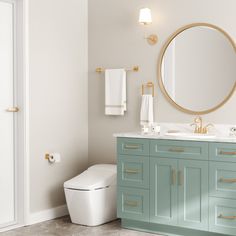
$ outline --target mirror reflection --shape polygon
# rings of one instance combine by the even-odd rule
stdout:
[[[165,94],[173,103],[184,111],[197,114],[206,113],[222,105],[230,96],[233,92],[236,80],[236,61],[235,46],[229,36],[224,32],[216,27],[203,25],[197,25],[188,28],[173,36],[165,48],[161,62],[161,86]]]

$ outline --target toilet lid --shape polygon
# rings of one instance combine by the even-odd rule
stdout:
[[[79,175],[69,180],[64,183],[64,188],[74,189],[79,190],[94,190],[102,188],[105,188],[116,184],[116,165],[94,165]]]

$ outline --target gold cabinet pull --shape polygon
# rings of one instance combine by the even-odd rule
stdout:
[[[179,183],[178,181],[180,187],[181,186],[183,185],[183,176],[182,171],[178,171],[178,179]]]
[[[236,179],[230,179],[220,178],[220,182],[229,183],[236,183]]]
[[[219,218],[231,220],[236,220],[236,216],[225,216],[221,214],[217,217]]]
[[[139,149],[140,147],[140,145],[130,145],[127,144],[123,147],[126,149]]]
[[[236,155],[236,151],[229,152],[221,151],[218,153],[221,155]]]
[[[128,174],[136,174],[140,173],[140,170],[136,169],[125,169],[124,172]]]
[[[178,153],[183,152],[184,152],[184,148],[169,148],[168,151],[173,152],[180,152]]]
[[[7,112],[18,112],[19,110],[19,108],[17,107],[9,107],[11,108],[7,108],[6,111]]]
[[[125,205],[133,207],[137,207],[138,206],[138,202],[136,201],[130,201],[126,200],[124,203]]]
[[[175,185],[176,183],[176,170],[174,169],[172,169],[171,174],[171,179],[172,185]]]

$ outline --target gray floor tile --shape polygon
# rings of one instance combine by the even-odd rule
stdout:
[[[108,223],[100,226],[94,227],[89,227],[73,224],[71,222],[69,217],[64,217],[58,219],[52,220],[30,226],[24,227],[6,232],[0,234],[0,236],[150,236],[154,234],[152,234],[141,232],[124,229],[121,228],[119,220]]]

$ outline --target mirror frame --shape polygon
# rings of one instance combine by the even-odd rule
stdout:
[[[223,106],[232,96],[233,95],[235,90],[236,90],[236,82],[232,89],[223,101],[216,106],[207,110],[199,111],[195,111],[187,109],[183,107],[178,104],[171,98],[166,90],[162,80],[162,72],[161,67],[162,69],[162,63],[164,55],[168,47],[174,38],[184,31],[191,28],[201,26],[212,28],[218,31],[223,34],[226,38],[231,44],[236,54],[236,45],[234,41],[228,33],[219,27],[212,24],[206,23],[193,23],[184,26],[180,28],[171,35],[166,42],[161,50],[158,62],[158,83],[162,92],[169,103],[179,110],[186,113],[196,115],[200,115],[207,114],[216,110]]]

